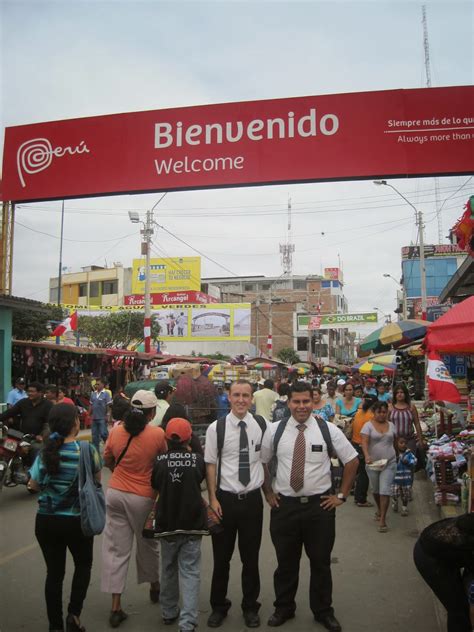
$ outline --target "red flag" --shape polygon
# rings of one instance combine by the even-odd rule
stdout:
[[[442,361],[440,356],[435,350],[428,353],[428,363],[427,372],[429,395],[430,401],[442,401],[454,403],[459,403],[461,398],[460,394],[450,374],[445,365]]]
[[[57,337],[59,337],[70,331],[76,331],[77,329],[78,315],[77,311],[71,315],[67,317],[64,321],[57,326],[51,335]]]

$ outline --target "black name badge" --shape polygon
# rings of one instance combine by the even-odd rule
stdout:
[[[311,451],[314,452],[322,452],[323,450],[323,446],[321,445],[312,445],[311,447]]]

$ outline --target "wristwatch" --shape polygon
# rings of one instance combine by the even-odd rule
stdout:
[[[338,493],[337,496],[337,498],[343,502],[346,502],[347,498],[345,497],[343,493]]]

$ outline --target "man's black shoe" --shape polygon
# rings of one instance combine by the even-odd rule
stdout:
[[[168,618],[163,617],[163,621],[164,625],[171,625],[177,621],[179,618],[180,614],[178,611],[178,614],[176,616]]]
[[[243,614],[246,626],[250,628],[255,628],[260,626],[260,618],[257,612],[253,611],[247,611],[243,613]]]
[[[286,622],[286,621],[295,617],[295,613],[286,613],[275,611],[270,617],[267,624],[271,627],[276,627],[280,626]]]
[[[215,627],[219,627],[223,624],[222,623],[227,616],[227,612],[217,611],[213,611],[209,617],[207,623],[208,627],[217,628]]]
[[[317,616],[315,614],[315,621],[321,624],[328,630],[331,632],[341,632],[342,628],[340,624],[333,614],[325,614],[327,615]]]

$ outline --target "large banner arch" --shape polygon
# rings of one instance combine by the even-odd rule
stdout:
[[[471,174],[474,170],[474,86],[465,86],[326,95],[199,106],[83,118],[10,127],[6,129],[3,164],[3,200],[20,202],[132,193],[320,181]]]

